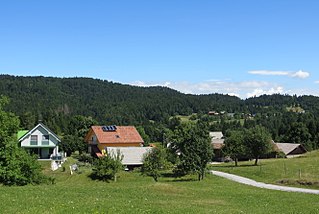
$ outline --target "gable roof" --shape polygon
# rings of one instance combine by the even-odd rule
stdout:
[[[107,147],[107,153],[112,155],[113,154],[117,154],[118,149],[123,156],[122,164],[125,165],[142,165],[143,163],[143,161],[144,155],[152,149],[152,147]]]
[[[34,127],[34,128],[27,132],[17,140],[19,140],[19,142],[22,141],[30,135],[36,130],[40,127],[41,127],[47,131],[49,135],[53,136],[58,142],[62,142],[61,141],[57,135],[47,127],[44,124],[40,123],[39,124]]]
[[[292,152],[298,148],[299,148],[305,152],[307,151],[304,146],[300,144],[286,143],[275,143],[278,149],[281,150],[284,154],[288,155]]]
[[[94,133],[96,135],[97,139],[101,144],[106,143],[139,143],[143,144],[144,142],[142,138],[134,126],[116,126],[116,130],[108,131],[103,131],[102,126],[92,126],[91,129]],[[88,134],[86,138],[87,138],[89,134]]]

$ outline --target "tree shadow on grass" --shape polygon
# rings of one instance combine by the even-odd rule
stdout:
[[[222,166],[218,165],[215,165],[211,168],[234,168],[249,167],[255,167],[257,166],[253,164],[244,164],[242,165],[235,166],[233,165]],[[256,165],[259,166],[260,166],[260,164]]]
[[[108,183],[110,183],[111,179],[109,178],[105,179],[104,177],[104,179],[95,175],[96,174],[92,173],[88,175],[88,177],[95,181],[102,181]]]
[[[166,173],[162,173],[162,177],[167,178],[169,179],[165,180],[165,182],[186,182],[195,181],[198,179],[186,177],[182,177],[178,176],[172,172],[164,172]]]
[[[187,182],[198,181],[196,179],[192,178],[176,178],[176,179],[164,181],[167,182]]]

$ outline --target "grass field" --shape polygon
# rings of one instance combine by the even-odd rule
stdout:
[[[255,180],[270,183],[287,185],[300,187],[307,188],[319,189],[319,151],[309,152],[306,156],[304,156],[288,159],[263,159],[259,161],[259,166],[252,166],[253,161],[249,162],[240,162],[238,167],[233,167],[234,163],[227,163],[212,167],[212,169],[235,174],[254,179]]]
[[[45,172],[56,178],[56,185],[49,185],[14,187],[0,187],[0,213],[222,213],[295,213],[319,213],[319,196],[315,195],[298,193],[292,193],[260,189],[240,184],[221,178],[209,174],[204,180],[199,182],[191,179],[196,177],[188,177],[182,180],[168,177],[162,178],[156,184],[151,178],[142,176],[137,172],[122,172],[117,183],[111,182],[107,183],[98,181],[92,181],[88,176],[90,169],[85,167],[80,168],[80,174],[70,175],[67,166],[65,171],[51,172],[45,169]],[[42,163],[46,168],[50,163]]]

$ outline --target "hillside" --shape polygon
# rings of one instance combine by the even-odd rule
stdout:
[[[95,120],[100,124],[132,125],[141,126],[152,142],[163,140],[165,128],[171,128],[169,119],[173,116],[188,116],[194,113],[196,118],[210,123],[210,130],[225,132],[230,129],[247,128],[260,124],[266,127],[275,141],[302,143],[310,149],[319,148],[319,98],[314,96],[295,96],[274,94],[250,98],[245,100],[232,96],[220,94],[198,95],[184,94],[166,87],[139,87],[90,78],[60,78],[39,76],[35,77],[28,77],[4,75],[0,75],[0,94],[9,97],[11,101],[5,109],[12,112],[20,117],[22,129],[27,129],[34,126],[40,119],[59,135],[74,134],[74,130],[70,130],[70,122],[75,115],[80,115]],[[208,111],[235,113],[235,118],[227,118],[225,113],[217,116],[208,116]],[[288,109],[303,109],[299,113]]]
[[[64,78],[42,77],[17,77],[5,75],[0,75],[0,94],[7,96],[12,100],[8,108],[16,114],[21,115],[27,112],[38,115],[48,112],[62,113],[68,115],[81,115],[90,116],[101,122],[106,122],[120,124],[133,124],[145,122],[147,120],[161,121],[168,116],[177,115],[187,115],[196,112],[207,112],[212,109],[223,110],[232,112],[240,109],[242,101],[236,97],[225,95],[216,94],[206,95],[187,95],[171,89],[163,87],[140,87],[120,84],[96,79],[86,78]]]

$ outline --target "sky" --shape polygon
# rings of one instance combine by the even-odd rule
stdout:
[[[24,76],[89,77],[127,84],[142,86],[160,85],[169,87],[185,93],[198,94],[220,93],[238,96],[244,99],[248,97],[275,93],[319,96],[319,1],[315,0],[116,0],[92,0],[88,1],[76,0],[0,0],[0,74]]]

